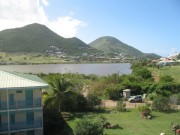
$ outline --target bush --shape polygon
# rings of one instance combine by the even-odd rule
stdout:
[[[95,106],[100,105],[101,101],[96,95],[92,94],[88,94],[87,97],[86,102],[87,100],[87,106],[86,104],[87,108],[88,109],[93,110]]]
[[[151,71],[146,68],[141,66],[142,67],[137,67],[133,68],[133,73],[138,76],[144,79],[151,79],[152,78]]]
[[[120,96],[119,91],[117,88],[106,88],[105,93],[106,98],[112,100],[118,100]]]
[[[116,110],[122,112],[126,111],[126,103],[125,103],[122,101],[118,101],[117,104]]]
[[[172,76],[168,75],[162,75],[164,76],[160,76],[160,82],[166,82],[164,83],[168,82],[167,83],[175,81],[174,80],[174,78]]]
[[[146,117],[151,115],[151,108],[150,104],[144,104],[146,105],[138,106],[138,109],[141,113],[143,117]]]
[[[172,93],[176,94],[174,93],[179,93],[180,89],[180,83],[167,82],[165,83],[159,83],[156,88],[156,91],[162,93],[160,92],[167,91],[168,93],[169,94],[174,94]]]
[[[149,95],[148,93],[148,97],[150,100],[154,100],[157,96],[158,97],[157,93],[150,93]]]
[[[75,126],[74,134],[77,135],[103,135],[103,124],[100,118],[92,116],[85,116],[81,119],[76,121]]]
[[[170,111],[171,109],[171,105],[168,103],[170,102],[169,98],[160,96],[156,97],[153,101],[152,105],[152,109],[158,111]]]

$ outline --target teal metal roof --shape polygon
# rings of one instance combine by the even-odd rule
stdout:
[[[23,88],[34,88],[38,87],[43,88],[47,88],[48,86],[49,85],[42,80],[42,79],[35,75],[19,73],[15,72],[9,72],[1,70],[0,71],[0,90],[4,89],[8,89]]]

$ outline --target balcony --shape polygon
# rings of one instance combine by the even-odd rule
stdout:
[[[37,128],[41,128],[42,126],[42,120],[34,120],[36,121],[31,121],[17,122],[13,124],[10,124],[10,130],[13,131],[27,129]]]
[[[19,101],[15,101],[14,104],[10,104],[9,107],[9,109],[23,109],[28,108],[41,107],[41,99],[40,98],[38,99],[33,100]]]
[[[23,122],[17,122],[14,124],[10,124],[10,131],[14,131],[19,130],[28,129],[41,128],[42,126],[42,120],[34,120],[36,121],[31,121],[25,122],[27,121]],[[8,123],[2,123],[4,124],[0,124],[0,132],[4,132],[8,131]]]
[[[24,109],[29,108],[42,107],[41,99],[39,98],[37,99],[32,100],[20,101],[14,101],[13,103],[9,104],[9,110],[14,109]],[[3,110],[7,110],[7,102],[1,102],[0,105],[0,111]]]

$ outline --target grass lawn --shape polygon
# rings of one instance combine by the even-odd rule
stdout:
[[[100,113],[86,113],[85,115],[91,114],[95,114],[104,116],[104,117],[108,119],[106,120],[112,124],[120,124],[118,125],[122,128],[120,129],[105,129],[104,134],[105,135],[132,135],[130,134],[137,135],[158,135],[162,132],[165,132],[166,134],[167,135],[174,135],[174,133],[175,132],[171,131],[171,123],[179,122],[180,124],[180,111],[176,112],[169,113],[153,112],[152,113],[153,117],[151,120],[142,118],[139,111],[135,109],[131,109],[126,112],[112,113],[111,113],[107,111]],[[77,114],[75,118],[73,119],[66,121],[73,130],[75,125],[75,120],[78,119]],[[81,116],[85,114],[80,114]]]
[[[161,69],[153,68],[149,68],[152,72],[152,74],[154,77],[156,81],[158,81],[160,76],[163,75],[171,75],[175,80],[175,81],[180,83],[180,66],[170,66],[172,67],[166,66],[168,67],[159,68]]]
[[[25,63],[29,64],[27,63],[39,64],[43,63],[44,64],[59,63],[68,63],[68,61],[64,60],[66,59],[55,57],[56,56],[52,57],[49,57],[45,55],[36,53],[23,54],[19,53],[0,53],[0,61],[9,62],[13,62],[17,64]]]

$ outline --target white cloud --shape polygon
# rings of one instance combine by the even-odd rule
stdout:
[[[57,20],[50,22],[48,26],[50,26],[48,27],[54,31],[57,31],[61,36],[66,37],[72,37],[76,35],[77,33],[77,27],[81,26],[85,26],[85,24],[83,22],[76,19],[74,19],[68,16],[63,16],[65,17],[61,17],[57,18]]]
[[[28,24],[35,23],[40,23],[45,25],[58,34],[64,37],[72,37],[76,36],[78,29],[85,26],[85,23],[77,19],[73,18],[69,16],[59,17],[56,19],[52,21],[50,20],[49,19],[45,12],[44,7],[44,6],[48,6],[49,4],[48,0],[0,0],[0,30],[4,30],[4,29],[20,27],[24,26]]]
[[[46,6],[48,6],[49,5],[48,0],[42,0],[42,3]]]

